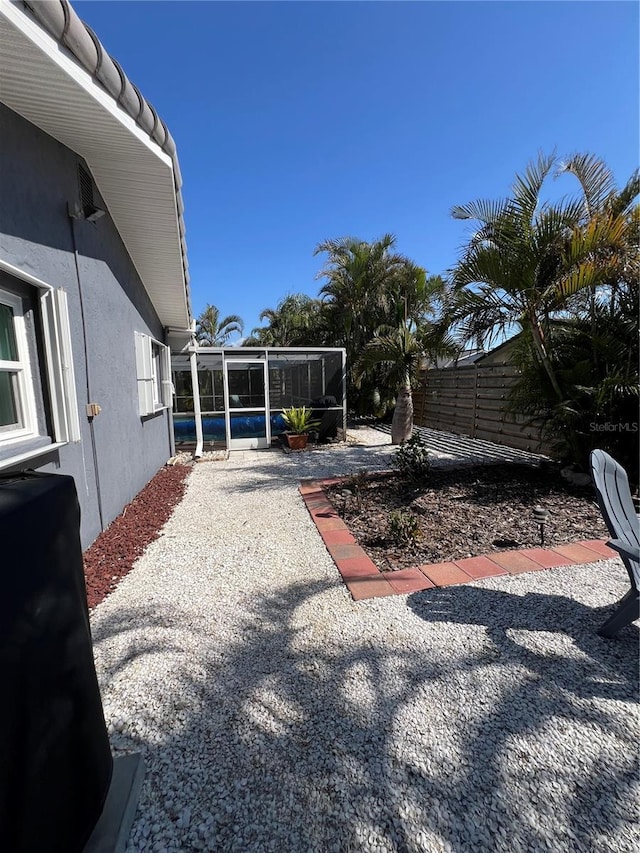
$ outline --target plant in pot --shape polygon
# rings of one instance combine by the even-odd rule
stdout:
[[[307,446],[309,432],[318,428],[320,424],[319,420],[314,420],[312,410],[304,406],[301,407],[293,407],[283,410],[282,415],[287,426],[287,430],[284,434],[289,447],[296,450],[303,449]]]

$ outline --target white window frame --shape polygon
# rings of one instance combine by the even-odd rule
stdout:
[[[160,345],[152,339],[151,344],[152,370],[153,404],[156,409],[162,405],[161,387],[162,375],[162,366],[161,362],[162,356],[162,350]]]
[[[170,352],[169,347],[147,334],[140,332],[134,332],[139,411],[140,417],[146,417],[172,407],[173,385],[171,376]]]
[[[24,317],[23,301],[19,296],[0,288],[0,304],[10,308],[13,316],[13,330],[17,353],[17,360],[0,360],[0,372],[5,373],[15,374],[17,378],[15,385],[20,422],[13,428],[0,428],[0,449],[37,434],[37,424],[35,410],[35,398],[33,384],[33,376],[30,363],[28,343]]]
[[[61,442],[78,442],[82,439],[77,398],[67,299],[66,292],[62,289],[52,289],[40,294],[41,314],[43,321],[47,373],[48,373],[54,434],[55,440]]]
[[[45,396],[49,401],[52,430],[50,435],[38,432],[34,391],[36,383],[41,383],[41,377],[36,375],[30,362],[22,299],[9,291],[0,288],[0,300],[7,305],[10,299],[19,304],[19,310],[13,306],[17,347],[22,367],[22,387],[24,428],[20,431],[0,433],[0,468],[8,467],[71,442],[81,441],[80,420],[76,392],[67,298],[63,288],[55,289],[50,285],[0,258],[0,271],[34,288],[38,295],[38,305],[43,333],[42,348],[47,385]],[[20,450],[14,455],[4,452],[14,444],[20,444]],[[38,447],[30,449],[29,444],[31,439],[38,440]],[[46,445],[42,445],[42,439],[50,439]],[[7,362],[0,362],[7,369]]]

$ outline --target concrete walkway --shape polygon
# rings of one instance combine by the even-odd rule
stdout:
[[[615,560],[488,579],[460,586],[357,602],[352,601],[297,491],[300,480],[389,467],[389,444],[374,444],[286,455],[278,451],[233,453],[227,461],[196,464],[184,498],[161,535],[92,618],[98,672],[113,746],[117,751],[142,750],[148,770],[129,851],[398,851],[631,851],[638,848],[637,823],[637,628],[629,627],[613,642],[596,635],[606,611],[628,588],[623,567]]]

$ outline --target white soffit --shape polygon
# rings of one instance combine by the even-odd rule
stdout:
[[[163,325],[186,329],[190,323],[172,160],[117,104],[55,40],[23,12],[5,0],[0,0],[0,101],[85,159]]]

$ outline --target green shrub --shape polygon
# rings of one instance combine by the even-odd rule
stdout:
[[[389,519],[389,534],[394,540],[403,544],[408,544],[416,542],[421,536],[421,532],[419,518],[411,512],[404,510],[398,509],[391,512]]]
[[[282,415],[289,432],[296,434],[303,434],[317,429],[321,423],[317,420],[314,420],[312,410],[303,406],[301,407],[292,407],[287,409],[283,409]]]
[[[393,464],[398,470],[402,476],[415,481],[420,481],[426,479],[430,471],[431,465],[431,461],[429,452],[425,443],[418,433],[414,433],[404,444],[399,447],[394,456],[393,460]]]

